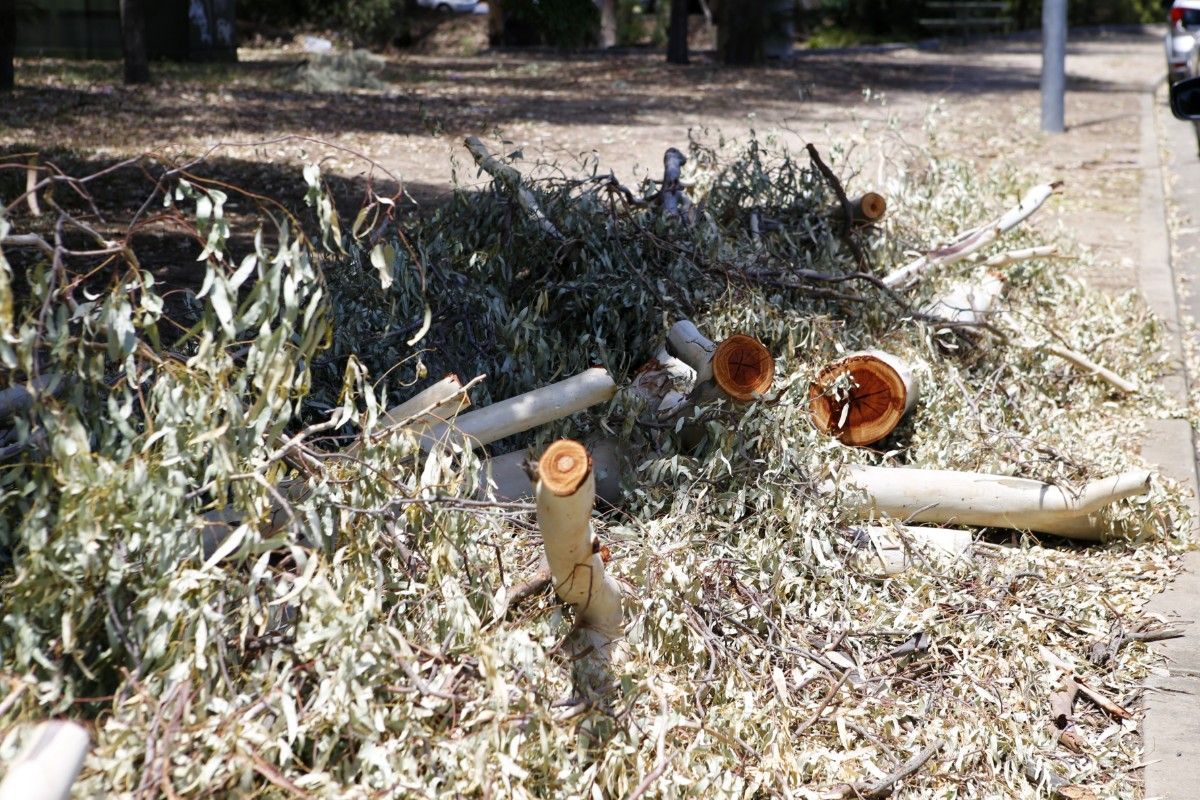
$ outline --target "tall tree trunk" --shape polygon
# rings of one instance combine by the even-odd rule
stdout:
[[[492,0],[489,2],[488,25],[488,39],[491,46],[501,46],[505,44],[505,28],[504,19],[503,0]]]
[[[15,0],[0,0],[0,91],[11,91],[14,87],[14,57],[16,34],[16,25]]]
[[[717,47],[719,60],[726,65],[744,65],[761,63],[765,57],[764,47],[767,13],[767,0],[721,0],[717,14],[718,22]]]
[[[617,0],[598,0],[600,12],[600,44],[602,48],[612,48],[618,44]]]
[[[150,82],[150,76],[146,49],[145,22],[142,0],[121,0],[120,7],[121,14],[122,42],[125,70],[125,84],[138,84]]]
[[[689,64],[688,39],[688,22],[689,0],[670,0],[670,19],[668,33],[667,62],[674,64]]]

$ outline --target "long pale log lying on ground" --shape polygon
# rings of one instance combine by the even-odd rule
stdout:
[[[978,324],[988,320],[1004,288],[1004,282],[999,274],[989,271],[976,281],[955,284],[945,293],[936,298],[921,310],[927,316],[953,323]]]
[[[610,375],[604,368],[592,368],[570,378],[485,407],[463,415],[452,421],[432,426],[421,438],[423,447],[428,449],[439,443],[453,439],[461,446],[473,449],[507,437],[571,415],[612,398],[618,388]]]
[[[923,273],[935,266],[945,266],[964,259],[994,242],[1001,236],[1026,219],[1042,206],[1049,197],[1061,188],[1061,181],[1035,186],[1026,193],[1019,204],[991,223],[969,231],[950,244],[933,250],[886,275],[883,279],[884,284],[892,289],[905,287],[917,281]]]
[[[699,332],[695,325],[686,319],[674,324],[668,332],[667,347],[670,353],[694,369],[696,373],[696,389],[709,382],[726,395],[741,402],[748,402],[759,397],[770,388],[774,377],[774,360],[765,346],[752,337],[737,333],[716,344]]]
[[[532,498],[534,492],[525,466],[534,460],[533,453],[523,449],[490,458],[482,466],[477,496],[482,499],[489,496],[499,501],[514,501]],[[596,486],[596,496],[610,505],[615,505],[620,496],[621,453],[617,442],[612,439],[601,439],[588,445]]]
[[[601,658],[608,658],[614,644],[624,637],[624,621],[620,588],[606,572],[602,558],[594,547],[590,523],[595,493],[595,477],[588,451],[577,441],[563,439],[549,445],[538,462],[535,490],[538,523],[556,592],[563,601],[573,606],[586,641]]]
[[[0,788],[0,800],[67,800],[72,786],[81,768],[90,743],[90,737],[86,729],[77,723],[61,720],[42,722],[34,732],[29,742],[9,767]]]
[[[972,531],[912,526],[879,526],[873,525],[866,528],[867,537],[855,559],[861,568],[876,571],[888,575],[896,575],[921,562],[921,555],[937,558],[969,558],[973,538]]]
[[[1151,474],[1144,470],[1134,470],[1112,477],[1091,481],[1076,495],[1061,487],[1035,480],[980,473],[850,465],[841,479],[842,488],[863,490],[867,497],[856,500],[850,495],[853,510],[862,518],[885,515],[898,520],[981,527],[995,527],[1036,531],[1085,540],[1100,541],[1108,528],[1094,513],[1117,500],[1149,492]]]
[[[865,446],[881,440],[891,433],[905,414],[912,410],[920,394],[919,381],[910,365],[893,355],[880,350],[868,350],[849,354],[826,366],[813,381],[809,389],[810,415],[817,429],[836,436],[845,443],[854,446]],[[846,374],[850,380],[843,389],[835,390],[835,383]]]
[[[521,206],[543,232],[560,242],[565,241],[565,237],[549,219],[545,216],[532,192],[526,187],[519,171],[494,157],[478,137],[468,136],[465,140],[465,145],[479,167],[493,177],[505,184],[509,191],[513,192]]]

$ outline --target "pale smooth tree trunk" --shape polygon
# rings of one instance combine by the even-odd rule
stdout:
[[[518,501],[533,498],[533,492],[527,467],[536,460],[530,450],[518,450],[486,459],[480,474],[476,496],[481,499],[490,497],[498,501]],[[617,505],[621,492],[620,481],[622,453],[619,443],[614,439],[603,438],[591,443],[586,447],[592,459],[592,467],[596,482],[596,497],[609,505]]]
[[[981,473],[852,465],[846,468],[838,483],[838,487],[849,490],[845,496],[850,510],[863,519],[883,515],[908,522],[1029,530],[1083,540],[1101,541],[1108,530],[1106,522],[1095,513],[1110,504],[1127,497],[1146,494],[1149,490],[1151,474],[1143,469],[1089,482],[1077,493],[1043,481]]]

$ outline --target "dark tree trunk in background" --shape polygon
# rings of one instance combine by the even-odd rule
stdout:
[[[15,6],[16,0],[0,0],[0,91],[11,91],[14,87],[14,56],[16,36],[16,21]]]
[[[688,39],[688,22],[689,0],[670,0],[670,18],[668,30],[667,57],[668,63],[677,64],[689,64]]]
[[[600,44],[602,48],[611,48],[616,46],[618,42],[617,0],[599,0],[600,14]]]
[[[719,60],[726,65],[745,65],[762,63],[765,57],[764,48],[768,0],[721,0],[717,13],[717,47]]]
[[[138,84],[150,82],[150,78],[145,39],[145,27],[142,0],[121,0],[120,4],[123,52],[125,68],[125,84]]]

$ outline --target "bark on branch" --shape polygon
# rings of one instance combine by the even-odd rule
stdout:
[[[1037,211],[1049,197],[1059,191],[1062,185],[1058,181],[1036,186],[1029,190],[1017,205],[993,222],[962,234],[953,243],[933,250],[886,275],[882,280],[889,288],[902,288],[912,285],[927,271],[936,266],[944,266],[958,262],[986,247]]]
[[[740,402],[749,402],[762,396],[771,386],[774,376],[774,360],[765,346],[752,337],[737,333],[716,344],[702,334],[691,321],[683,320],[674,324],[668,333],[667,346],[668,352],[696,371],[696,387],[693,392],[710,382],[725,395]]]
[[[532,192],[526,187],[519,171],[496,158],[491,153],[478,137],[470,136],[465,139],[465,145],[479,167],[505,186],[508,191],[512,192],[523,209],[543,232],[561,244],[567,239],[545,215]]]
[[[463,448],[474,449],[498,440],[571,415],[612,398],[618,388],[610,375],[604,368],[592,368],[572,377],[463,415],[454,420],[434,425],[421,437],[423,447],[427,449],[446,441],[454,441]]]
[[[1028,530],[1090,541],[1102,540],[1109,527],[1094,513],[1120,499],[1148,493],[1151,474],[1143,469],[1089,482],[1077,495],[1055,485],[1028,479],[979,473],[852,465],[841,479],[841,487],[861,491],[865,496],[850,500],[850,509],[860,517],[876,517],[882,514],[905,521]]]
[[[560,598],[574,608],[581,632],[589,645],[602,660],[611,656],[613,646],[624,637],[624,622],[620,589],[614,580],[606,574],[603,561],[593,544],[590,521],[595,495],[595,477],[590,456],[581,443],[566,438],[549,445],[538,462],[535,490],[538,524],[556,592]]]

